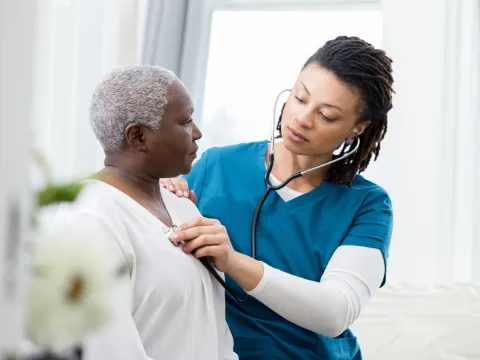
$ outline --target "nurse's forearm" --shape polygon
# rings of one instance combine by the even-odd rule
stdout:
[[[264,267],[262,263],[250,257],[240,253],[236,252],[234,255],[234,260],[231,262],[232,264],[225,273],[231,277],[235,282],[245,290],[249,291],[255,288],[259,284],[263,277],[264,273]]]
[[[308,280],[282,271],[262,263],[258,265],[256,260],[243,256],[238,258],[232,277],[252,296],[277,313],[294,324],[314,332],[330,337],[338,336],[357,319],[361,311],[369,301],[371,296],[381,284],[385,271],[383,256],[381,251],[377,249],[354,246],[340,246],[330,260],[320,282]],[[260,266],[262,275],[259,282]],[[254,280],[247,277],[256,276]]]
[[[335,286],[322,285],[318,283],[299,278],[272,268],[252,258],[237,252],[234,257],[233,265],[228,267],[226,273],[240,286],[265,305],[285,318],[299,326],[326,336],[337,336],[345,329],[344,325],[348,304],[341,291]]]

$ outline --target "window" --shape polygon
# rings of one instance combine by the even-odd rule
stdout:
[[[328,40],[340,35],[356,35],[378,47],[382,45],[382,15],[379,10],[297,11],[214,11],[213,16],[203,111],[201,125],[205,135],[201,143],[203,150],[209,147],[270,138],[273,124],[273,110],[275,99],[280,91],[291,87],[303,64],[309,56]]]

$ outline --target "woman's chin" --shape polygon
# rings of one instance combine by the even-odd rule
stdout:
[[[187,159],[184,164],[183,168],[181,169],[181,173],[178,175],[177,176],[185,175],[189,174],[192,169],[193,165],[193,159]]]
[[[291,141],[287,138],[278,145],[284,147],[287,151],[296,156],[303,156],[315,158],[324,158],[329,159],[332,153],[327,150],[323,151],[317,148],[313,149],[312,148],[310,143],[306,143],[300,144]]]
[[[281,146],[282,146],[287,150],[292,153],[296,155],[307,155],[308,153],[307,143],[302,143],[301,144],[291,141],[288,137],[284,137],[282,143],[281,141]]]

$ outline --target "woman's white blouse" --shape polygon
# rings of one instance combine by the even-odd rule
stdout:
[[[92,360],[178,360],[231,360],[239,358],[233,352],[233,340],[225,320],[225,309],[224,290],[197,259],[184,253],[170,242],[164,234],[165,225],[137,202],[114,187],[96,180],[90,180],[74,204],[60,207],[53,222],[54,227],[68,226],[74,229],[86,227],[95,228],[100,241],[107,241],[118,261],[126,261],[130,270],[132,293],[132,308],[122,318],[92,336],[85,344],[85,360]],[[189,199],[179,198],[161,187],[161,195],[174,224],[178,226],[200,213]]]

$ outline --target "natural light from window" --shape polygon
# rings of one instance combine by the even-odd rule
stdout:
[[[291,87],[303,64],[316,50],[328,40],[341,35],[354,35],[362,38],[378,48],[382,46],[382,15],[380,11],[350,11],[216,11],[213,16],[203,112],[200,124],[205,136],[200,143],[202,150],[214,146],[266,139],[271,137],[273,105],[276,97],[280,91]]]

